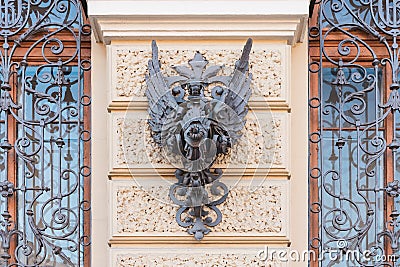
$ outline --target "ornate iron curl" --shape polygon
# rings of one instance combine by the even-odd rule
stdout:
[[[309,29],[310,47],[314,52],[309,67],[312,84],[318,84],[318,90],[310,90],[310,116],[318,118],[318,122],[310,126],[310,183],[316,193],[310,195],[310,210],[311,226],[310,246],[322,255],[324,250],[338,250],[342,255],[351,250],[361,254],[367,251],[373,252],[371,257],[350,259],[343,257],[332,259],[325,258],[319,262],[319,266],[400,266],[400,225],[399,212],[400,180],[399,149],[400,75],[399,45],[400,25],[400,0],[320,0],[311,2],[319,8],[318,23]],[[314,231],[316,219],[319,225],[319,231]]]
[[[90,61],[82,55],[82,40],[90,41],[91,27],[83,22],[82,5],[86,5],[85,1],[75,0],[1,0],[0,5],[0,196],[0,267],[68,266],[84,266],[90,243],[90,234],[83,222],[90,215],[90,201],[84,185],[90,177],[89,159],[82,159],[90,140],[90,131],[83,115],[90,106],[90,96],[85,93],[83,79],[84,73],[90,70]]]
[[[155,41],[152,42],[152,58],[148,64],[148,74],[146,78],[147,88],[146,93],[149,103],[149,122],[155,142],[163,148],[164,154],[177,169],[175,173],[178,182],[171,186],[169,195],[172,201],[180,207],[176,216],[176,221],[180,226],[188,228],[188,233],[200,240],[211,231],[208,227],[214,227],[222,221],[222,214],[217,206],[225,201],[229,191],[227,186],[220,181],[222,170],[217,168],[212,170],[212,166],[219,155],[228,153],[230,147],[240,138],[245,122],[245,117],[248,111],[247,103],[251,94],[250,83],[253,76],[248,72],[249,66],[248,62],[252,44],[252,40],[248,39],[240,59],[236,63],[233,73],[229,76],[218,75],[223,66],[213,66],[207,67],[208,62],[199,52],[195,53],[194,58],[188,62],[189,66],[171,66],[179,75],[166,77],[162,74],[158,54],[158,48]]]

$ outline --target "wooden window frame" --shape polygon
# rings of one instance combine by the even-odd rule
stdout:
[[[316,37],[315,33],[318,22],[319,10],[319,5],[315,5],[309,14],[313,14],[309,21],[309,101],[309,133],[319,132],[319,126],[321,118],[319,118],[319,108],[314,108],[310,106],[317,104],[315,98],[319,98],[319,71],[315,72],[317,69],[332,68],[339,67],[328,62],[324,55],[320,55],[320,36]],[[319,149],[320,143],[309,142],[309,240],[309,248],[316,256],[316,260],[310,260],[309,265],[312,267],[320,267],[321,263],[318,259],[319,255],[318,240],[315,238],[320,238],[320,234],[321,228],[319,214],[322,207],[315,204],[320,202],[320,190],[317,177],[317,172],[314,168],[319,166]],[[351,58],[354,54],[345,57],[338,55],[337,51],[338,47],[338,42],[350,36],[339,32],[335,32],[330,34],[328,38],[324,39],[324,49],[330,54],[337,54],[331,58],[338,60],[340,56],[344,59]],[[356,33],[359,38],[367,42],[380,59],[387,56],[387,50],[378,39],[360,30],[359,29]],[[393,168],[393,158],[389,149],[386,149],[383,159],[385,163],[384,170],[384,183],[393,182],[393,174],[395,171]],[[388,99],[390,90],[391,71],[387,65],[382,70],[382,77],[383,99]],[[390,216],[391,212],[390,207],[394,206],[394,199],[386,196],[386,193],[384,196],[384,208],[383,212],[385,222],[391,219]],[[392,118],[392,112],[384,121],[383,129],[385,140],[393,140],[393,127],[388,123]],[[373,57],[365,51],[360,54],[359,60],[356,61],[363,67],[373,67],[372,63]],[[386,239],[384,244],[386,255],[390,255],[392,251]],[[322,105],[322,99],[320,99],[320,105]],[[327,32],[322,29],[322,33]]]
[[[91,196],[91,179],[90,170],[86,170],[89,174],[84,176],[83,193],[83,198],[85,202],[83,206],[84,221],[82,227],[84,235],[82,242],[89,244],[83,247],[83,266],[87,267],[91,267],[91,248],[90,244],[91,234],[91,210],[90,206]],[[91,47],[91,34],[80,34],[78,28],[74,33],[80,36],[79,49],[79,55],[76,55],[75,59],[65,66],[75,66],[79,68],[78,62],[87,64],[88,70],[82,71],[83,75],[83,88],[82,95],[91,96],[91,75],[90,71]],[[10,149],[7,165],[12,176],[8,180],[14,184],[18,184],[17,157],[14,149]],[[12,58],[12,62],[21,62],[28,50],[36,40],[35,36],[31,39],[21,42],[18,48]],[[58,33],[57,37],[63,41],[64,49],[64,55],[77,49],[77,44],[76,39],[69,34]],[[39,49],[35,48],[28,57],[29,61],[27,66],[34,67],[46,64]],[[18,123],[13,116],[9,114],[8,130],[10,143],[14,144],[17,138],[17,133]],[[86,142],[80,141],[83,145],[83,160],[82,165],[91,167],[91,143],[90,139]],[[83,118],[82,123],[85,127],[85,131],[91,132],[91,109],[90,105],[82,105]],[[9,206],[9,211],[14,221],[18,221],[17,202],[18,195],[16,193],[8,199],[11,203]],[[11,265],[16,263],[14,252],[18,243],[18,236],[14,235],[10,241],[10,253],[11,257],[9,261]],[[11,91],[13,99],[18,99],[17,90],[17,82],[14,76],[12,80]],[[88,17],[83,22],[89,30],[90,27]],[[52,60],[57,60],[57,56],[54,55],[48,58]],[[25,30],[21,30],[21,34],[25,32]]]

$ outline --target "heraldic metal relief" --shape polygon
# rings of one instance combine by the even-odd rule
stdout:
[[[194,58],[188,62],[189,66],[171,66],[176,72],[177,76],[164,76],[161,71],[156,42],[152,41],[152,57],[148,65],[148,74],[146,78],[147,88],[146,93],[149,103],[149,122],[155,142],[163,148],[164,154],[176,168],[175,176],[179,180],[170,187],[170,197],[174,203],[180,206],[176,215],[176,221],[180,226],[188,228],[188,233],[200,240],[211,231],[208,227],[214,227],[222,221],[222,212],[216,207],[226,200],[229,189],[220,179],[223,173],[221,169],[212,167],[217,157],[222,154],[227,154],[229,150],[241,136],[241,131],[245,124],[245,117],[248,111],[247,103],[251,93],[250,85],[252,76],[249,72],[249,56],[253,40],[248,39],[240,59],[236,62],[234,72],[229,76],[218,75],[223,66],[207,66],[208,62],[199,52],[195,53]]]

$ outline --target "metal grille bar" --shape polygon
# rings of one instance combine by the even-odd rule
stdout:
[[[88,118],[91,103],[88,85],[88,74],[90,67],[88,48],[83,40],[90,40],[90,26],[84,23],[79,0],[0,0],[0,180],[0,237],[1,241],[0,266],[88,266],[89,261],[90,229],[88,221],[90,217],[90,160],[87,156],[90,148],[90,126]]]

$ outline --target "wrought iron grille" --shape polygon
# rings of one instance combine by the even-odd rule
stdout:
[[[400,153],[400,119],[399,70],[400,0],[321,0],[315,2],[314,16],[309,29],[310,51],[310,97],[309,101],[310,129],[309,141],[310,157],[310,248],[314,251],[311,266],[398,266],[400,254],[399,249],[400,227]]]
[[[0,266],[89,266],[90,224],[90,128],[89,115],[91,101],[89,88],[90,52],[90,27],[82,14],[82,2],[78,0],[0,0],[0,195]]]

